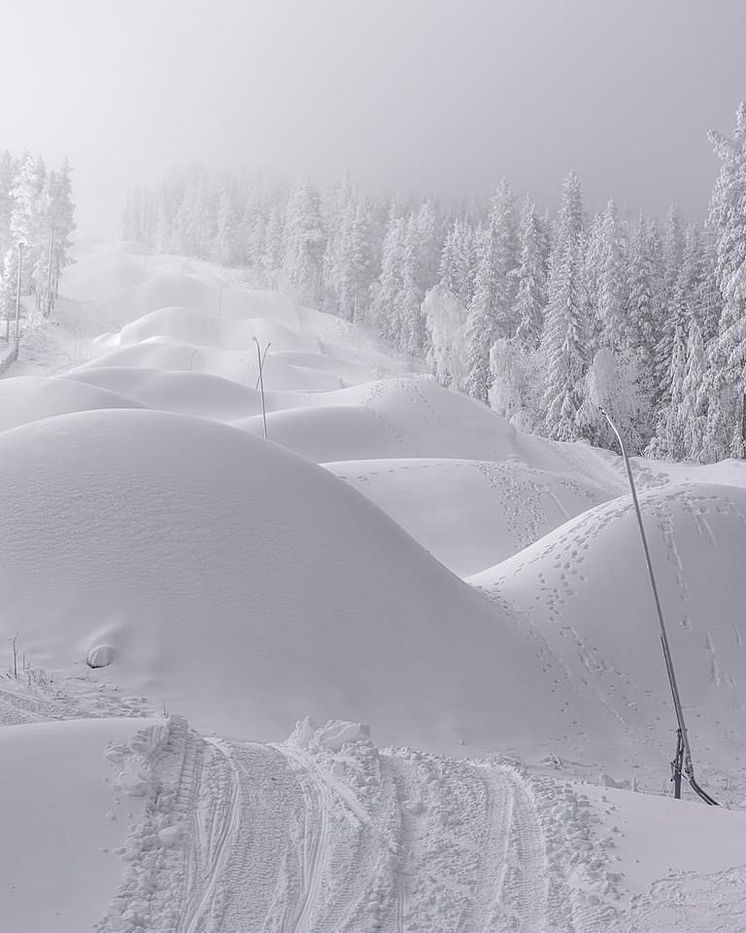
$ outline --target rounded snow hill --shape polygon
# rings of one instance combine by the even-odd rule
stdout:
[[[183,371],[174,372],[132,367],[101,367],[74,371],[63,378],[69,380],[124,394],[129,398],[136,399],[143,407],[210,418],[215,421],[227,423],[259,413],[261,409],[260,393],[249,386],[208,374]]]
[[[168,337],[178,341],[195,345],[230,350],[253,349],[253,337],[264,346],[271,341],[273,351],[289,351],[305,353],[318,353],[319,342],[302,336],[280,323],[262,318],[240,319],[216,317],[195,308],[170,306],[150,312],[124,326],[118,334],[108,338],[111,345],[126,346],[138,343],[151,337]]]
[[[253,344],[242,350],[226,350],[179,342],[169,337],[149,337],[138,343],[118,348],[97,357],[70,372],[77,374],[91,368],[130,368],[201,372],[237,382],[244,385],[255,385],[258,372],[257,354]],[[289,365],[269,352],[264,367],[265,387],[270,386],[275,390],[327,391],[339,388],[340,382],[338,378],[323,372]]]
[[[616,733],[632,759],[658,760],[673,753],[674,723],[669,686],[663,662],[658,622],[630,497],[625,496],[596,507],[566,523],[520,553],[468,581],[520,610],[577,689],[587,691],[587,703],[603,704],[617,719]],[[746,488],[698,484],[665,487],[641,493],[640,501],[692,743],[701,765],[743,770],[746,765],[746,682],[743,673],[746,662],[746,573]]]
[[[381,508],[449,569],[460,576],[477,573],[513,555],[574,516],[607,499],[608,491],[575,481],[572,477],[534,469],[512,460],[504,463],[451,459],[401,459],[324,463],[332,473],[346,481]]]
[[[137,409],[143,407],[141,403],[127,396],[102,387],[87,385],[62,378],[25,376],[0,379],[0,432],[46,418],[66,413],[104,409]]]
[[[426,375],[386,379],[353,386],[319,395],[317,404],[274,413],[269,420],[269,435],[277,442],[317,462],[407,458],[452,459],[523,463],[529,468],[567,476],[593,490],[606,489],[609,496],[618,495],[626,486],[619,458],[607,451],[597,450],[584,443],[560,443],[522,433],[486,406],[463,394],[447,390]],[[262,431],[261,419],[249,419],[240,426],[258,436]],[[274,388],[272,381],[267,379],[267,386]]]
[[[480,747],[522,747],[538,737],[553,748],[571,728],[571,712],[559,708],[528,637],[509,617],[447,571],[381,511],[329,473],[279,447],[206,420],[150,411],[114,411],[65,415],[1,434],[2,481],[0,503],[6,524],[0,542],[0,590],[3,594],[0,639],[19,633],[20,648],[36,666],[81,667],[92,647],[111,645],[114,661],[90,676],[111,678],[191,716],[198,725],[238,736],[278,739],[306,713],[323,720],[344,716],[369,723],[383,740],[457,749],[461,738]]]

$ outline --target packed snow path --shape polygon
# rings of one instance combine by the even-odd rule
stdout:
[[[285,745],[269,745],[202,739],[178,716],[140,734],[128,749],[116,748],[109,754],[121,769],[119,786],[149,794],[145,822],[132,830],[124,853],[129,869],[122,888],[100,930],[200,933],[242,933],[247,930],[292,933],[451,931],[595,931],[613,915],[614,876],[593,848],[592,815],[586,800],[566,786],[548,788],[509,761],[458,761],[408,750],[377,749],[360,726],[334,722],[319,730],[303,722]]]

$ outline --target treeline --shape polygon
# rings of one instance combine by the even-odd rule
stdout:
[[[614,201],[590,218],[584,210],[579,180],[571,172],[564,181],[557,213],[539,212],[530,197],[517,206],[509,184],[503,180],[489,203],[452,210],[430,201],[378,200],[346,181],[336,189],[320,190],[308,181],[270,186],[248,178],[212,176],[202,169],[176,171],[154,188],[140,187],[130,192],[124,218],[124,238],[144,242],[159,251],[180,253],[247,269],[256,283],[289,289],[300,299],[349,320],[374,326],[395,348],[426,360],[439,381],[491,405],[518,427],[559,440],[583,440],[612,449],[615,442],[599,408],[606,407],[636,452],[658,457],[707,461],[746,456],[746,107],[740,106],[733,138],[710,134],[720,168],[705,224],[685,223],[674,206],[662,222],[643,214],[632,220],[622,217]]]
[[[57,295],[61,273],[68,260],[70,237],[75,228],[70,165],[66,159],[57,170],[49,170],[42,159],[27,153],[16,159],[6,150],[0,156],[0,299],[0,314],[6,318],[14,314],[20,264],[20,287],[22,296],[34,295],[37,309],[48,315]]]

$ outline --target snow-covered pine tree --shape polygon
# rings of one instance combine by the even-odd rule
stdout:
[[[710,345],[709,364],[705,390],[709,403],[703,450],[704,459],[712,460],[730,456],[740,458],[746,456],[746,304],[746,155],[746,105],[741,104],[737,112],[735,131],[732,140],[714,132],[709,136],[721,165],[711,202],[709,224],[715,246],[715,280],[722,298],[723,305],[717,333]]]
[[[689,325],[686,370],[683,385],[682,419],[684,427],[683,454],[685,459],[698,461],[702,458],[707,416],[707,398],[705,392],[705,381],[707,370],[707,358],[702,331],[696,318],[691,318]]]
[[[371,284],[374,278],[375,267],[371,244],[373,221],[370,204],[362,194],[355,193],[347,203],[341,221],[341,227],[337,234],[329,275],[329,284],[333,290],[336,313],[350,321],[360,321],[367,318]]]
[[[575,440],[581,436],[578,416],[584,401],[584,379],[587,368],[586,346],[587,340],[581,297],[581,274],[579,230],[572,240],[572,226],[565,227],[567,238],[558,254],[554,257],[547,310],[541,348],[546,368],[546,378],[544,396],[544,430],[549,437],[559,440]]]
[[[286,247],[283,267],[288,284],[300,300],[315,305],[320,301],[322,290],[322,266],[326,245],[326,234],[322,220],[319,194],[315,187],[306,179],[302,179],[293,190],[288,203],[286,229]]]
[[[277,276],[282,267],[285,245],[285,216],[282,206],[275,200],[269,210],[264,245],[264,252],[261,258],[262,279],[269,285],[276,284]]]
[[[660,315],[659,336],[655,354],[656,360],[655,367],[657,387],[654,400],[657,407],[665,406],[670,396],[671,361],[675,334],[679,328],[686,329],[686,315],[681,303],[681,296],[677,288],[681,272],[684,250],[684,232],[678,206],[673,204],[666,217],[661,246],[661,265],[660,290],[658,300]]]
[[[444,241],[439,270],[441,288],[456,296],[466,307],[472,298],[474,242],[474,230],[465,218],[457,218],[447,233]]]
[[[611,199],[608,203],[602,220],[602,240],[598,281],[598,302],[597,309],[601,330],[599,343],[614,352],[620,352],[630,346],[630,336],[627,308],[627,265],[625,251],[625,244],[615,201]]]
[[[560,206],[555,222],[548,288],[548,301],[540,347],[545,369],[543,430],[550,437],[567,440],[579,437],[578,415],[584,400],[583,380],[587,370],[588,358],[589,330],[584,294],[585,288],[582,260],[583,211],[579,179],[571,171],[563,182]]]
[[[492,381],[490,352],[496,338],[512,336],[515,332],[513,309],[516,284],[514,272],[518,264],[518,250],[512,190],[504,178],[491,201],[489,223],[478,232],[476,243],[476,260],[473,295],[469,308],[466,336],[466,370],[464,391],[487,404]]]
[[[669,398],[661,413],[654,436],[645,452],[647,456],[675,460],[683,460],[688,453],[685,440],[686,414],[684,405],[685,395],[684,388],[687,364],[687,343],[682,324],[677,329],[674,337],[669,376],[667,380],[669,388]]]
[[[538,345],[541,335],[547,299],[547,272],[541,239],[542,235],[534,204],[527,196],[522,209],[520,219],[520,263],[516,273],[517,287],[512,316],[517,323],[515,336],[524,348],[535,349]]]
[[[406,222],[399,204],[395,203],[390,208],[384,241],[382,246],[381,271],[374,293],[371,309],[371,322],[384,338],[397,345],[400,339],[400,323],[398,317],[397,301],[402,287],[402,272],[404,241]]]

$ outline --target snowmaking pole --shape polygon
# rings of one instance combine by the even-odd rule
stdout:
[[[660,638],[677,721],[677,740],[675,756],[671,764],[674,787],[674,795],[678,800],[681,796],[682,771],[695,792],[706,804],[717,806],[717,802],[699,786],[695,778],[688,735],[662,608],[640,507],[628,453],[619,431],[606,410],[599,406],[601,411],[616,437],[624,461],[644,556],[659,623]]]
[[[268,438],[265,397],[263,377],[263,367],[267,352],[271,346],[271,342],[266,345],[263,355],[258,340],[253,336],[253,340],[256,346],[259,373],[258,380],[260,391],[262,410],[263,426],[264,440]]]

